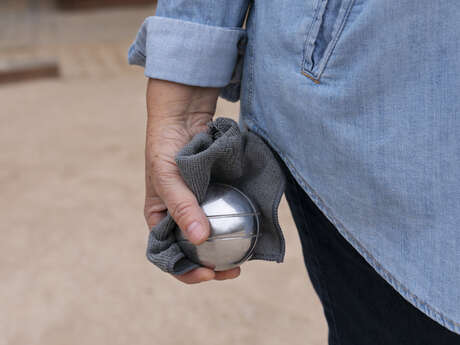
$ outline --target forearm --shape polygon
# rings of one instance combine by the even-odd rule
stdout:
[[[245,30],[240,27],[247,11],[248,0],[196,0],[192,1],[178,0],[159,0],[156,15],[146,19],[129,51],[129,63],[145,66],[145,75],[149,77],[146,97],[148,117],[147,122],[145,157],[146,197],[144,211],[148,227],[151,229],[165,217],[167,211],[192,243],[197,244],[204,242],[209,235],[209,223],[198,203],[195,196],[185,183],[175,162],[176,155],[197,133],[206,129],[206,124],[212,120],[221,88],[230,83],[240,49],[239,44],[246,34]],[[202,267],[176,277],[186,283],[194,283],[212,279],[231,279],[239,275],[239,268],[218,272]]]
[[[159,118],[163,117],[171,119],[183,119],[186,114],[190,119],[195,114],[202,113],[209,114],[211,118],[215,111],[219,92],[219,88],[203,87],[191,86],[168,81],[150,78],[148,82],[146,99],[147,103],[148,116]]]

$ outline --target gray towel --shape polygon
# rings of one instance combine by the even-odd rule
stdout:
[[[284,257],[285,247],[284,237],[279,226],[277,214],[279,203],[285,187],[285,179],[277,158],[266,143],[257,135],[247,130],[241,131],[236,122],[228,118],[218,118],[214,121],[209,123],[207,131],[198,134],[176,155],[176,162],[184,180],[196,197],[199,203],[203,202],[209,182],[224,183],[234,186],[246,194],[253,202],[260,213],[260,231],[261,235],[257,242],[251,261],[255,259],[282,262]],[[200,266],[187,258],[178,245],[173,231],[177,225],[169,214],[150,231],[147,252],[147,258],[165,272],[176,274],[182,274]]]

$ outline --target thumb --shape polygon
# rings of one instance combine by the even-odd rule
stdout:
[[[155,174],[156,189],[160,198],[163,200],[169,212],[174,220],[190,242],[196,245],[200,244],[208,238],[210,232],[210,228],[208,220],[202,209],[199,205],[195,196],[187,186],[183,180],[177,168],[172,171],[160,171]]]

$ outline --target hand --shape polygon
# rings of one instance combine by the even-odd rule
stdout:
[[[145,155],[145,163],[146,193],[144,213],[147,224],[150,229],[166,216],[167,210],[188,239],[195,244],[200,244],[208,238],[210,230],[208,221],[197,200],[183,180],[174,159],[179,150],[189,142],[196,133],[207,129],[206,124],[211,121],[215,111],[219,92],[219,88],[207,88],[191,86],[155,79],[149,79],[147,89],[147,110],[148,114]],[[173,275],[186,284],[197,283],[214,279],[221,280],[236,278],[241,273],[239,268],[217,272],[207,268],[201,267],[182,275]]]

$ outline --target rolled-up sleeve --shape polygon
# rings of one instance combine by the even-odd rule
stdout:
[[[155,16],[146,18],[129,50],[128,59],[130,64],[144,66],[144,72],[147,77],[172,81],[189,85],[208,87],[224,87],[230,83],[238,57],[241,52],[241,43],[246,41],[246,31],[240,27],[246,13],[248,4],[247,0],[197,0],[193,1],[173,0],[159,1]]]

